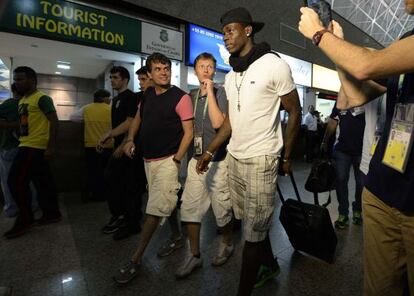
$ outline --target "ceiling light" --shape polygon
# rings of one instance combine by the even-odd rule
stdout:
[[[62,69],[63,69],[67,70],[71,68],[71,66],[67,64],[57,64],[57,68]]]
[[[69,277],[62,280],[62,282],[63,284],[69,282],[71,282],[73,280],[72,277]]]
[[[56,70],[55,74],[60,75],[61,75],[61,72],[57,71]]]

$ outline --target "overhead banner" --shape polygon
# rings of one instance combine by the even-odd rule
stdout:
[[[11,32],[77,43],[104,48],[125,51],[140,52],[141,48],[140,40],[141,22],[138,20],[115,14],[66,1],[56,0],[1,0],[0,9],[0,30]]]
[[[301,85],[309,87],[313,86],[312,85],[312,63],[301,60],[284,54],[279,53],[282,59],[286,61],[289,65],[291,69],[293,78],[295,83]]]
[[[183,41],[182,32],[177,31],[151,24],[147,23],[142,23],[142,34],[141,32],[142,40],[141,42],[142,46],[142,52],[144,53],[151,54],[155,52],[159,52],[172,59],[182,61],[183,59]]]
[[[324,90],[327,90],[335,92],[339,92],[341,85],[337,71],[315,64],[313,64],[312,85],[312,87]]]

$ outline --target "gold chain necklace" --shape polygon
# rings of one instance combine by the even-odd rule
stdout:
[[[235,79],[235,84],[237,91],[238,95],[237,106],[238,111],[240,112],[241,105],[240,104],[240,92],[244,79],[246,75],[245,75],[246,73],[244,71],[240,73],[240,77],[241,75],[242,77],[241,81],[239,85],[237,83],[237,74],[236,72]]]

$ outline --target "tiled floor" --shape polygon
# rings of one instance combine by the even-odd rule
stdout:
[[[188,248],[179,250],[171,256],[164,259],[157,259],[156,251],[169,232],[167,224],[158,230],[148,248],[138,278],[126,287],[119,287],[110,279],[116,270],[130,255],[139,238],[135,236],[120,242],[114,242],[111,236],[101,234],[100,229],[109,217],[106,204],[101,202],[82,203],[79,193],[62,193],[61,204],[64,220],[58,224],[35,228],[24,236],[14,240],[0,239],[0,286],[12,286],[16,296],[46,296],[65,295],[82,296],[86,295],[99,296],[132,295],[148,296],[157,295],[190,296],[235,295],[238,282],[242,249],[240,232],[236,233],[235,240],[237,248],[234,255],[227,264],[221,267],[212,267],[210,263],[219,239],[216,235],[213,215],[209,211],[202,228],[202,237],[201,246],[205,265],[188,279],[177,281],[174,277],[174,271],[185,256]],[[348,229],[338,232],[338,245],[335,264],[328,264],[304,254],[294,251],[278,219],[280,206],[275,214],[271,237],[274,252],[279,259],[282,271],[277,279],[256,290],[253,295],[316,295],[320,296],[331,295],[361,295],[362,281],[362,227],[351,225]],[[295,172],[298,185],[305,201],[312,201],[312,195],[304,191],[303,186],[309,167],[304,164],[296,164]],[[280,177],[281,187],[287,197],[293,196],[288,178]],[[0,215],[0,233],[6,231],[12,224],[12,220]],[[333,193],[333,201],[329,208],[333,221],[337,216],[335,197]],[[354,186],[350,181],[351,194]]]

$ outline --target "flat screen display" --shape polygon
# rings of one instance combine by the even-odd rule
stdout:
[[[186,39],[187,44],[187,48],[186,61],[188,65],[193,65],[196,57],[203,52],[207,52],[212,54],[215,58],[217,62],[216,69],[227,72],[231,70],[231,66],[229,64],[229,57],[230,55],[226,48],[224,44],[223,38],[223,34],[217,32],[203,27],[192,24],[188,24],[188,35]]]

